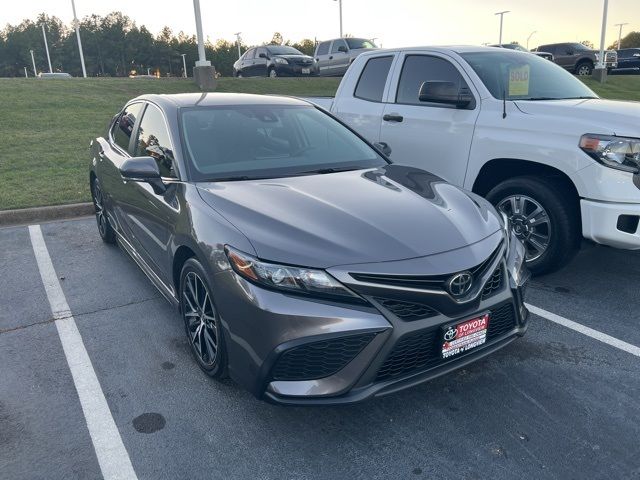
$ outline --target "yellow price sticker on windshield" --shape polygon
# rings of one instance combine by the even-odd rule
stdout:
[[[529,87],[530,69],[529,65],[525,65],[509,69],[509,96],[524,96],[529,95]]]

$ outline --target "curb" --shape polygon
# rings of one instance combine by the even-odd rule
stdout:
[[[0,227],[39,223],[56,220],[69,219],[91,215],[95,212],[93,203],[92,202],[51,206],[9,210],[0,210]]]

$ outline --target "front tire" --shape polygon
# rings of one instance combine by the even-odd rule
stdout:
[[[227,354],[220,319],[212,295],[212,290],[209,284],[205,270],[195,258],[190,258],[185,263],[181,271],[180,284],[180,310],[183,317],[187,339],[192,353],[197,364],[208,376],[218,379],[226,377],[227,368]]]
[[[271,78],[277,78],[278,76],[276,69],[272,67],[273,68],[270,68],[268,72],[268,76]]]
[[[104,197],[101,186],[98,179],[96,177],[91,184],[91,190],[98,229],[101,239],[106,243],[111,244],[116,244],[116,235],[114,230],[109,221],[104,204]]]
[[[579,207],[575,199],[564,183],[555,179],[523,176],[509,179],[499,184],[488,193],[487,198],[497,209],[503,212],[509,217],[514,233],[525,244],[527,265],[533,274],[539,275],[557,270],[568,263],[578,251],[581,239],[580,216]]]
[[[589,76],[592,74],[593,70],[594,67],[592,63],[587,61],[588,62],[582,62],[577,65],[576,70],[576,74],[579,76]]]

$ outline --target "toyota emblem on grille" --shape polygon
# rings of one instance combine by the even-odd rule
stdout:
[[[447,283],[447,288],[450,294],[455,297],[459,297],[463,296],[469,292],[472,286],[473,282],[473,278],[470,272],[463,272],[455,275],[450,278]]]
[[[457,330],[453,327],[449,327],[447,331],[445,332],[444,336],[444,340],[449,342],[450,341],[454,340],[457,335]]]

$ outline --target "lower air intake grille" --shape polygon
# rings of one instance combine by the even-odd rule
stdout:
[[[272,375],[274,380],[306,380],[323,378],[334,374],[340,370],[356,356],[374,338],[375,333],[354,335],[306,344],[289,349],[280,355],[273,370]]]
[[[438,312],[427,305],[419,303],[408,302],[386,298],[374,297],[375,301],[401,319],[408,321],[432,317],[438,315]]]
[[[440,327],[415,332],[402,337],[378,371],[377,380],[381,381],[403,376],[412,373],[428,370],[446,362],[455,361],[456,357],[446,360],[441,358],[442,339]],[[516,319],[513,307],[510,303],[501,306],[491,311],[486,341],[490,341],[507,333],[516,327]]]

